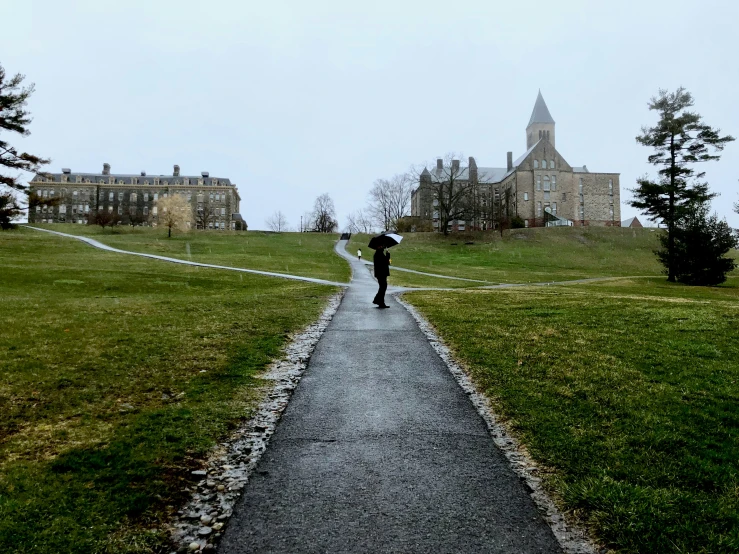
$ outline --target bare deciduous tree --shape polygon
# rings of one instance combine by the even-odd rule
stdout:
[[[419,172],[420,167],[412,171],[417,175],[421,187],[428,187],[432,192],[434,200],[434,208],[438,213],[440,229],[444,234],[448,234],[451,222],[458,220],[466,220],[472,215],[473,191],[477,184],[477,167],[462,166],[459,160],[462,156],[449,152],[443,159],[439,159],[430,171],[425,167]]]
[[[180,194],[172,194],[159,200],[158,205],[160,211],[159,216],[159,222],[168,228],[168,237],[171,237],[172,229],[175,228],[181,230],[185,229],[187,224],[191,222],[192,216],[191,208],[185,197]]]
[[[216,219],[216,207],[211,204],[208,196],[206,193],[203,198],[203,202],[199,202],[195,213],[196,225],[198,229],[208,229],[210,225],[214,223]]]
[[[327,193],[325,193],[316,198],[313,211],[311,215],[313,230],[326,233],[334,232],[338,225],[335,209],[333,201]]]
[[[399,219],[410,214],[411,198],[411,193],[414,181],[412,175],[408,173],[394,175],[391,179],[377,179],[369,193],[370,199],[368,211],[375,222],[385,230],[395,230]]]
[[[282,212],[278,210],[265,220],[265,222],[269,229],[274,232],[282,232],[287,230],[288,223],[286,217]]]
[[[352,233],[371,233],[373,230],[373,221],[367,210],[360,209],[355,212],[351,213],[347,216],[347,220],[346,231]]]

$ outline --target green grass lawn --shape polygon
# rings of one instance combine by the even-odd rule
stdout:
[[[340,282],[349,282],[350,270],[348,264],[333,252],[333,245],[340,235],[315,233],[270,233],[259,231],[240,232],[232,231],[194,231],[185,233],[173,232],[172,238],[167,238],[167,229],[160,228],[120,226],[104,230],[98,226],[67,224],[33,225],[37,227],[73,234],[91,237],[107,245],[126,250],[149,253],[199,262],[298,275]]]
[[[658,246],[658,231],[646,229],[596,228],[563,228],[522,229],[506,232],[504,239],[491,232],[444,236],[436,233],[406,233],[400,245],[391,249],[393,265],[426,272],[489,281],[493,283],[529,283],[598,277],[658,275],[662,272],[653,252]],[[371,259],[373,251],[365,247],[371,236],[354,234],[346,250],[354,254],[359,247],[367,259]],[[390,284],[405,286],[418,285],[418,277],[396,272],[391,274]],[[424,282],[423,286],[471,286],[471,283],[438,280],[431,284]]]
[[[191,469],[237,423],[250,415],[260,398],[258,374],[279,353],[291,333],[315,320],[334,288],[287,280],[182,266],[104,252],[65,238],[22,229],[0,234],[0,551],[25,553],[168,552],[160,524],[183,503]],[[183,247],[188,239],[198,252],[210,248],[228,258],[230,252],[260,244],[262,262],[268,266],[270,241],[284,238],[240,236],[228,239],[205,233],[161,243]],[[317,269],[314,273],[334,279],[349,275],[337,269]],[[319,242],[308,242],[316,252]]]
[[[725,287],[702,288],[668,284],[663,278],[626,279],[594,284],[511,289],[408,293],[405,297],[427,316],[467,367],[479,388],[488,396],[532,454],[546,468],[552,469],[546,481],[563,507],[591,526],[600,540],[619,553],[734,553],[739,551],[739,321],[739,277],[733,275]]]

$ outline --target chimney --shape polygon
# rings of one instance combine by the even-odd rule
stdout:
[[[146,176],[146,172],[145,171],[141,171],[141,176]]]
[[[455,160],[457,159],[453,160],[452,161],[452,170],[455,174],[459,172],[459,160]]]
[[[478,180],[478,172],[476,162],[474,157],[468,157],[468,180],[476,184]]]
[[[209,176],[209,172],[202,172],[201,175],[204,178],[208,178]]]
[[[69,168],[62,168],[63,175],[64,174],[69,174],[71,173],[71,169]]]
[[[509,171],[514,168],[513,167],[512,152],[507,152],[507,170]]]
[[[174,175],[175,177],[180,175],[180,169],[179,165],[174,165],[173,177]]]
[[[109,175],[110,173],[110,164],[106,163],[104,163],[103,166],[103,175]]]
[[[437,160],[437,167],[436,165],[437,171],[439,171],[443,170],[443,159],[439,158]]]

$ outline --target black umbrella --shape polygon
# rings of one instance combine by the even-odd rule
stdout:
[[[384,247],[388,248],[394,246],[398,244],[402,241],[403,237],[399,235],[392,233],[386,233],[373,237],[370,241],[368,246],[373,249],[377,249],[380,247]]]

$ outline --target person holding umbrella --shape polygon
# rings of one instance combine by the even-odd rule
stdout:
[[[379,285],[378,291],[373,301],[378,307],[384,309],[389,307],[385,302],[384,298],[387,287],[387,279],[389,275],[390,256],[386,249],[398,243],[402,240],[401,236],[393,234],[384,234],[372,238],[368,246],[375,249],[375,253],[373,258],[374,266],[374,273]]]

